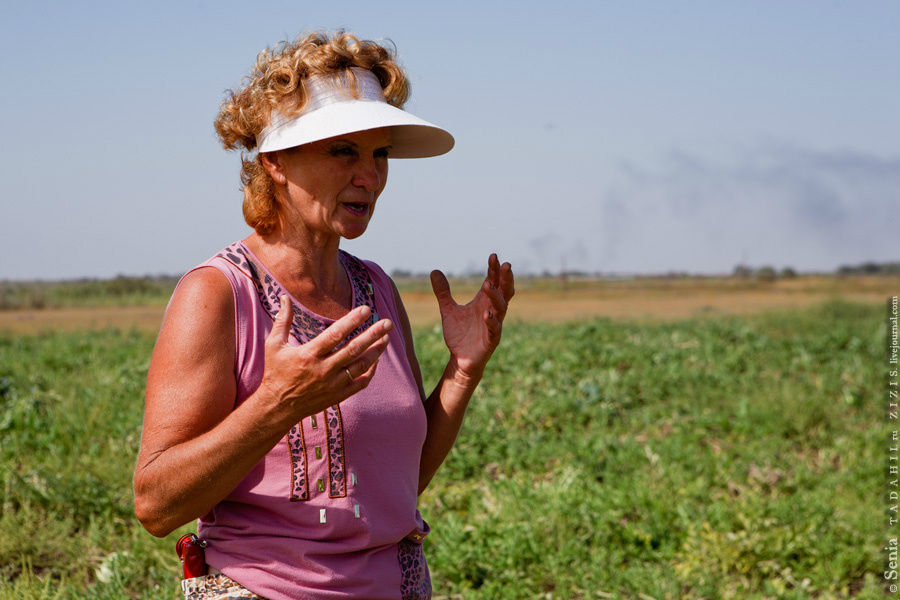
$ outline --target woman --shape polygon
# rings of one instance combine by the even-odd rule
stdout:
[[[442,272],[431,273],[450,359],[433,393],[425,394],[406,313],[392,280],[376,265],[339,251],[339,241],[363,235],[387,179],[388,157],[409,158],[439,155],[453,148],[450,133],[400,110],[409,95],[409,82],[389,49],[342,32],[330,37],[318,33],[261,53],[245,87],[226,98],[215,125],[224,146],[258,152],[243,159],[244,216],[255,232],[184,275],[170,301],[149,369],[143,437],[134,480],[136,514],[149,532],[160,537],[197,518],[211,574],[182,582],[188,598],[266,597],[272,600],[302,598],[428,598],[432,589],[421,545],[428,530],[415,503],[452,447],[469,400],[500,338],[502,322],[514,290],[511,268],[491,255],[485,282],[469,304],[456,305]]]

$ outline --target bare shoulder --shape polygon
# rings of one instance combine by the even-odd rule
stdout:
[[[195,436],[213,427],[231,411],[235,401],[236,385],[233,366],[235,353],[235,309],[231,285],[223,273],[214,268],[203,268],[190,272],[179,282],[165,315],[162,327],[153,352],[147,382],[144,435],[146,442],[149,435],[154,445],[167,446]]]
[[[187,273],[178,284],[166,312],[163,328],[175,326],[201,326],[211,320],[223,320],[234,317],[234,305],[231,285],[225,275],[215,267],[202,267]]]
[[[207,267],[189,272],[179,283],[168,306],[154,352],[154,359],[161,353],[192,351],[203,351],[195,358],[212,357],[227,351],[233,359],[234,342],[234,302],[231,286],[224,274],[215,268]]]

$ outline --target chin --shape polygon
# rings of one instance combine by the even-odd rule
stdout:
[[[348,227],[343,230],[340,234],[344,239],[352,240],[361,237],[366,231],[367,227]]]

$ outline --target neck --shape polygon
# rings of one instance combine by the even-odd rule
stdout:
[[[340,237],[336,236],[321,236],[302,228],[288,229],[280,226],[273,232],[264,236],[255,232],[243,241],[259,258],[278,280],[297,298],[314,299],[331,299],[342,304],[348,294],[349,284],[338,257]]]

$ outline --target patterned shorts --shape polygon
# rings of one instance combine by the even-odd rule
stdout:
[[[185,600],[241,600],[248,599],[265,600],[260,596],[255,594],[220,572],[216,572],[207,575],[184,580],[181,584]]]

